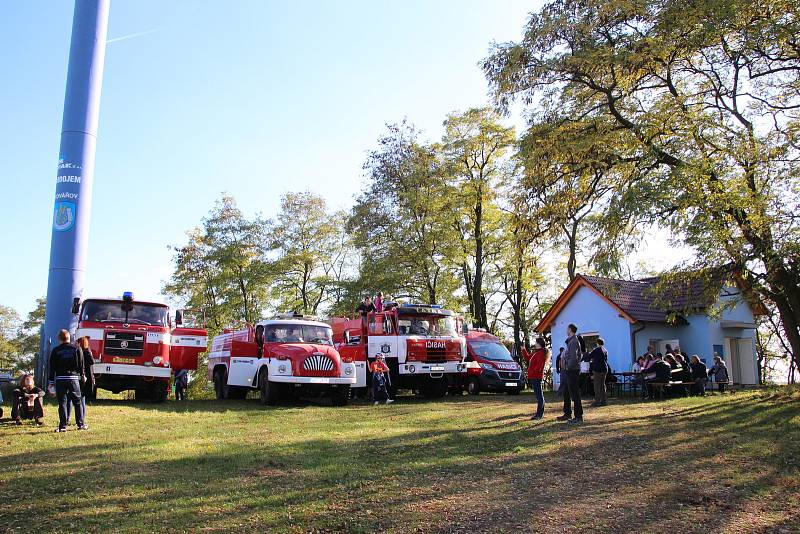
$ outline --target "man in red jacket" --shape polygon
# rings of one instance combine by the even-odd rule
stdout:
[[[523,355],[527,364],[527,377],[529,385],[534,392],[537,402],[537,409],[536,414],[531,418],[535,420],[543,419],[545,403],[542,390],[542,382],[545,363],[550,356],[550,352],[546,347],[546,341],[541,337],[536,339],[534,352],[531,355],[523,346]]]

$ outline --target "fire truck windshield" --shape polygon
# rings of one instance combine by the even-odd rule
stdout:
[[[127,312],[122,309],[122,302],[114,301],[86,301],[83,306],[80,320],[98,322],[116,322],[147,325],[168,326],[168,307],[162,306],[133,303],[131,310]]]
[[[399,317],[398,324],[399,335],[433,336],[446,337],[456,337],[457,335],[454,317],[437,315],[418,315],[403,315]]]
[[[514,361],[510,353],[505,346],[497,342],[475,341],[470,341],[470,347],[476,355],[482,358],[495,361]]]
[[[314,325],[286,324],[275,324],[265,326],[264,338],[267,343],[304,343],[328,345],[333,345],[332,330],[330,327]]]

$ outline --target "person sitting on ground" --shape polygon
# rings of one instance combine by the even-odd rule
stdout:
[[[654,359],[652,364],[648,371],[651,371],[654,376],[652,379],[647,379],[646,382],[649,398],[655,398],[655,388],[652,384],[661,384],[665,385],[669,383],[671,378],[671,370],[669,365],[663,361],[663,357],[659,354],[657,354]]]
[[[608,353],[604,345],[604,339],[598,338],[596,347],[582,358],[582,361],[590,363],[589,370],[592,375],[594,394],[595,399],[591,406],[598,407],[607,405],[606,378],[608,371]]]
[[[33,375],[25,374],[20,378],[19,387],[13,390],[11,418],[19,425],[22,424],[23,419],[28,420],[33,419],[36,425],[44,425],[42,420],[44,416],[42,400],[45,392],[34,385]]]
[[[713,360],[714,360],[714,364],[709,371],[709,377],[713,378],[714,382],[718,384],[719,391],[724,393],[726,384],[729,380],[729,374],[725,362],[720,356],[715,353]]]
[[[708,376],[708,371],[704,363],[702,363],[698,355],[693,355],[691,358],[691,366],[692,380],[694,383],[692,390],[693,394],[704,396],[705,394],[705,386]]]
[[[386,374],[389,374],[389,369],[385,362],[382,354],[377,354],[375,360],[375,361],[370,364],[370,369],[372,373],[373,391],[374,404],[378,405],[381,400],[385,400],[386,405],[395,402],[389,396],[386,380]]]

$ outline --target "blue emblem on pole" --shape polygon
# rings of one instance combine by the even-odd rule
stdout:
[[[64,201],[55,202],[53,225],[54,230],[59,231],[67,231],[73,228],[75,222],[76,210],[76,205],[74,202]]]

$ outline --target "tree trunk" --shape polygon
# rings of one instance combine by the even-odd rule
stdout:
[[[488,328],[488,321],[486,316],[485,301],[482,292],[483,264],[483,247],[482,224],[482,191],[479,186],[474,212],[475,216],[475,227],[474,231],[475,247],[475,268],[472,295],[474,306],[474,316],[479,328]]]
[[[570,282],[573,281],[576,276],[577,258],[577,241],[578,223],[577,219],[573,219],[571,228],[565,230],[567,233],[569,250],[568,251],[567,269]]]

